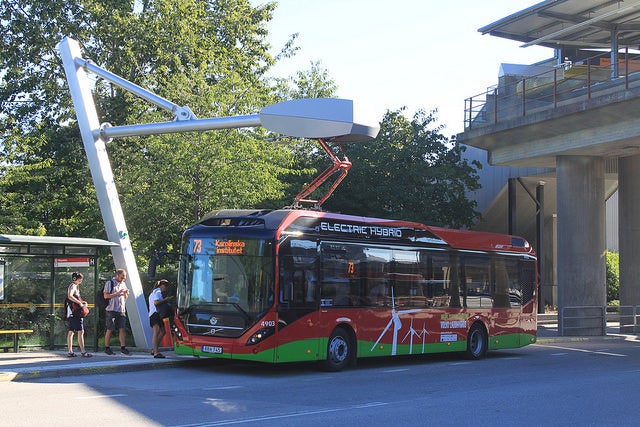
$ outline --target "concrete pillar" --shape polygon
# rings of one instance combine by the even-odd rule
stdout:
[[[545,291],[545,269],[546,267],[544,246],[544,217],[545,213],[544,208],[544,181],[539,181],[536,187],[536,252],[538,259],[538,275],[539,281],[538,285],[539,289],[538,296],[538,313],[545,313],[545,308],[544,301],[542,296]]]
[[[598,157],[584,156],[558,156],[556,160],[558,223],[558,297],[559,335],[602,335],[606,332],[603,327],[602,310],[606,305],[606,283],[605,252],[606,248],[605,225],[604,160]],[[581,307],[567,310],[566,307]]]
[[[621,314],[621,332],[634,332],[633,310],[624,306],[640,306],[640,155],[619,158],[618,186],[619,214],[619,240],[620,262],[620,296]]]

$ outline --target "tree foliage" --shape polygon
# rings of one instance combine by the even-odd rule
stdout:
[[[67,35],[81,42],[84,57],[178,105],[187,105],[199,117],[221,117],[256,113],[262,106],[281,100],[286,91],[280,82],[268,79],[265,74],[275,61],[268,52],[266,25],[276,5],[271,3],[253,8],[248,0],[177,1],[163,0],[99,2],[43,2],[10,0],[0,5],[3,45],[12,47],[0,54],[0,87],[2,143],[0,179],[3,222],[1,231],[31,234],[83,235],[89,237],[105,237],[75,120],[75,116],[56,46]],[[293,162],[289,150],[265,141],[263,129],[116,139],[107,146],[124,213],[138,255],[176,246],[183,229],[211,209],[259,206],[284,198],[285,185],[278,178],[289,171]],[[122,125],[173,120],[173,115],[158,109],[122,89],[101,80],[95,80],[95,97],[101,121]],[[284,58],[295,48],[289,43],[281,54]]]
[[[306,97],[333,97],[338,88],[319,62],[289,77],[268,77],[268,71],[279,60],[295,54],[295,33],[274,58],[269,53],[266,25],[276,6],[275,2],[253,7],[249,0],[167,0],[65,1],[7,0],[0,3],[0,23],[4,48],[0,54],[0,233],[106,237],[57,46],[66,35],[81,42],[83,57],[134,83],[178,105],[189,107],[198,118],[255,114],[264,106],[287,99]],[[138,263],[144,265],[154,251],[176,250],[182,231],[209,211],[224,208],[278,208],[290,203],[294,195],[326,164],[326,158],[313,140],[287,140],[288,145],[272,144],[280,135],[270,135],[262,128],[114,139],[106,146]],[[474,216],[473,206],[464,195],[478,186],[473,168],[460,158],[462,148],[440,135],[432,116],[419,112],[410,121],[397,112],[385,115],[379,137],[369,144],[347,146],[348,157],[355,163],[350,174],[327,205],[329,209],[356,214],[401,218],[455,226],[468,224]],[[173,114],[153,106],[122,89],[96,77],[94,91],[100,121],[122,125],[174,120]]]
[[[607,302],[611,305],[615,305],[619,304],[620,295],[619,294],[620,283],[619,278],[619,253],[607,251],[606,254],[606,273],[607,295]]]
[[[477,215],[474,202],[467,199],[466,193],[479,188],[476,170],[480,165],[476,163],[470,164],[462,157],[463,147],[449,140],[440,133],[442,128],[435,125],[435,113],[427,114],[423,111],[416,112],[410,121],[401,111],[387,112],[382,121],[380,132],[375,140],[366,143],[345,145],[345,153],[353,165],[347,177],[326,204],[328,209],[354,214],[411,220],[434,225],[444,225],[454,227],[470,226]]]

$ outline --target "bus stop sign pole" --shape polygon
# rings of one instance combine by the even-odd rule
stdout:
[[[58,45],[77,118],[80,131],[95,187],[108,240],[118,244],[111,249],[116,267],[124,266],[128,273],[127,285],[132,295],[127,301],[126,306],[136,346],[151,348],[151,331],[148,321],[148,309],[119,198],[105,144],[112,138],[121,137],[262,126],[268,130],[292,137],[319,139],[341,143],[368,141],[376,137],[379,130],[379,123],[373,116],[355,108],[352,100],[329,98],[291,100],[264,107],[259,114],[233,117],[198,119],[188,107],[179,106],[148,91],[82,58],[80,44],[66,36]],[[174,121],[138,125],[112,126],[108,123],[100,124],[91,90],[92,86],[88,76],[89,71],[118,86],[175,115]]]

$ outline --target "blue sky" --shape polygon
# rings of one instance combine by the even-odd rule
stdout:
[[[276,12],[268,27],[270,34],[269,40],[275,53],[280,50],[292,33],[299,33],[297,44],[301,49],[294,58],[286,60],[273,70],[276,75],[284,76],[309,68],[311,63],[319,61],[338,84],[338,97],[352,99],[365,104],[380,118],[387,109],[394,110],[406,105],[411,116],[419,107],[428,111],[438,108],[438,123],[446,125],[443,135],[449,136],[463,131],[464,99],[484,92],[486,88],[496,83],[500,63],[514,63],[529,64],[553,56],[552,49],[537,47],[520,48],[521,43],[481,34],[476,30],[504,17],[538,3],[534,0],[468,0],[446,1],[421,0],[279,0]],[[255,4],[262,4],[267,0],[251,0]]]

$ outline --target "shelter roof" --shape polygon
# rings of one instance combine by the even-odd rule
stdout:
[[[612,32],[617,32],[618,46],[637,48],[640,43],[640,1],[628,0],[546,0],[501,19],[477,30],[482,33],[523,42],[522,47],[537,45],[553,48],[565,47],[586,48],[611,48]]]
[[[74,246],[108,247],[117,246],[119,244],[104,240],[91,238],[67,237],[43,236],[9,235],[7,234],[0,234],[0,245],[13,244],[11,245],[30,244],[57,245]]]

